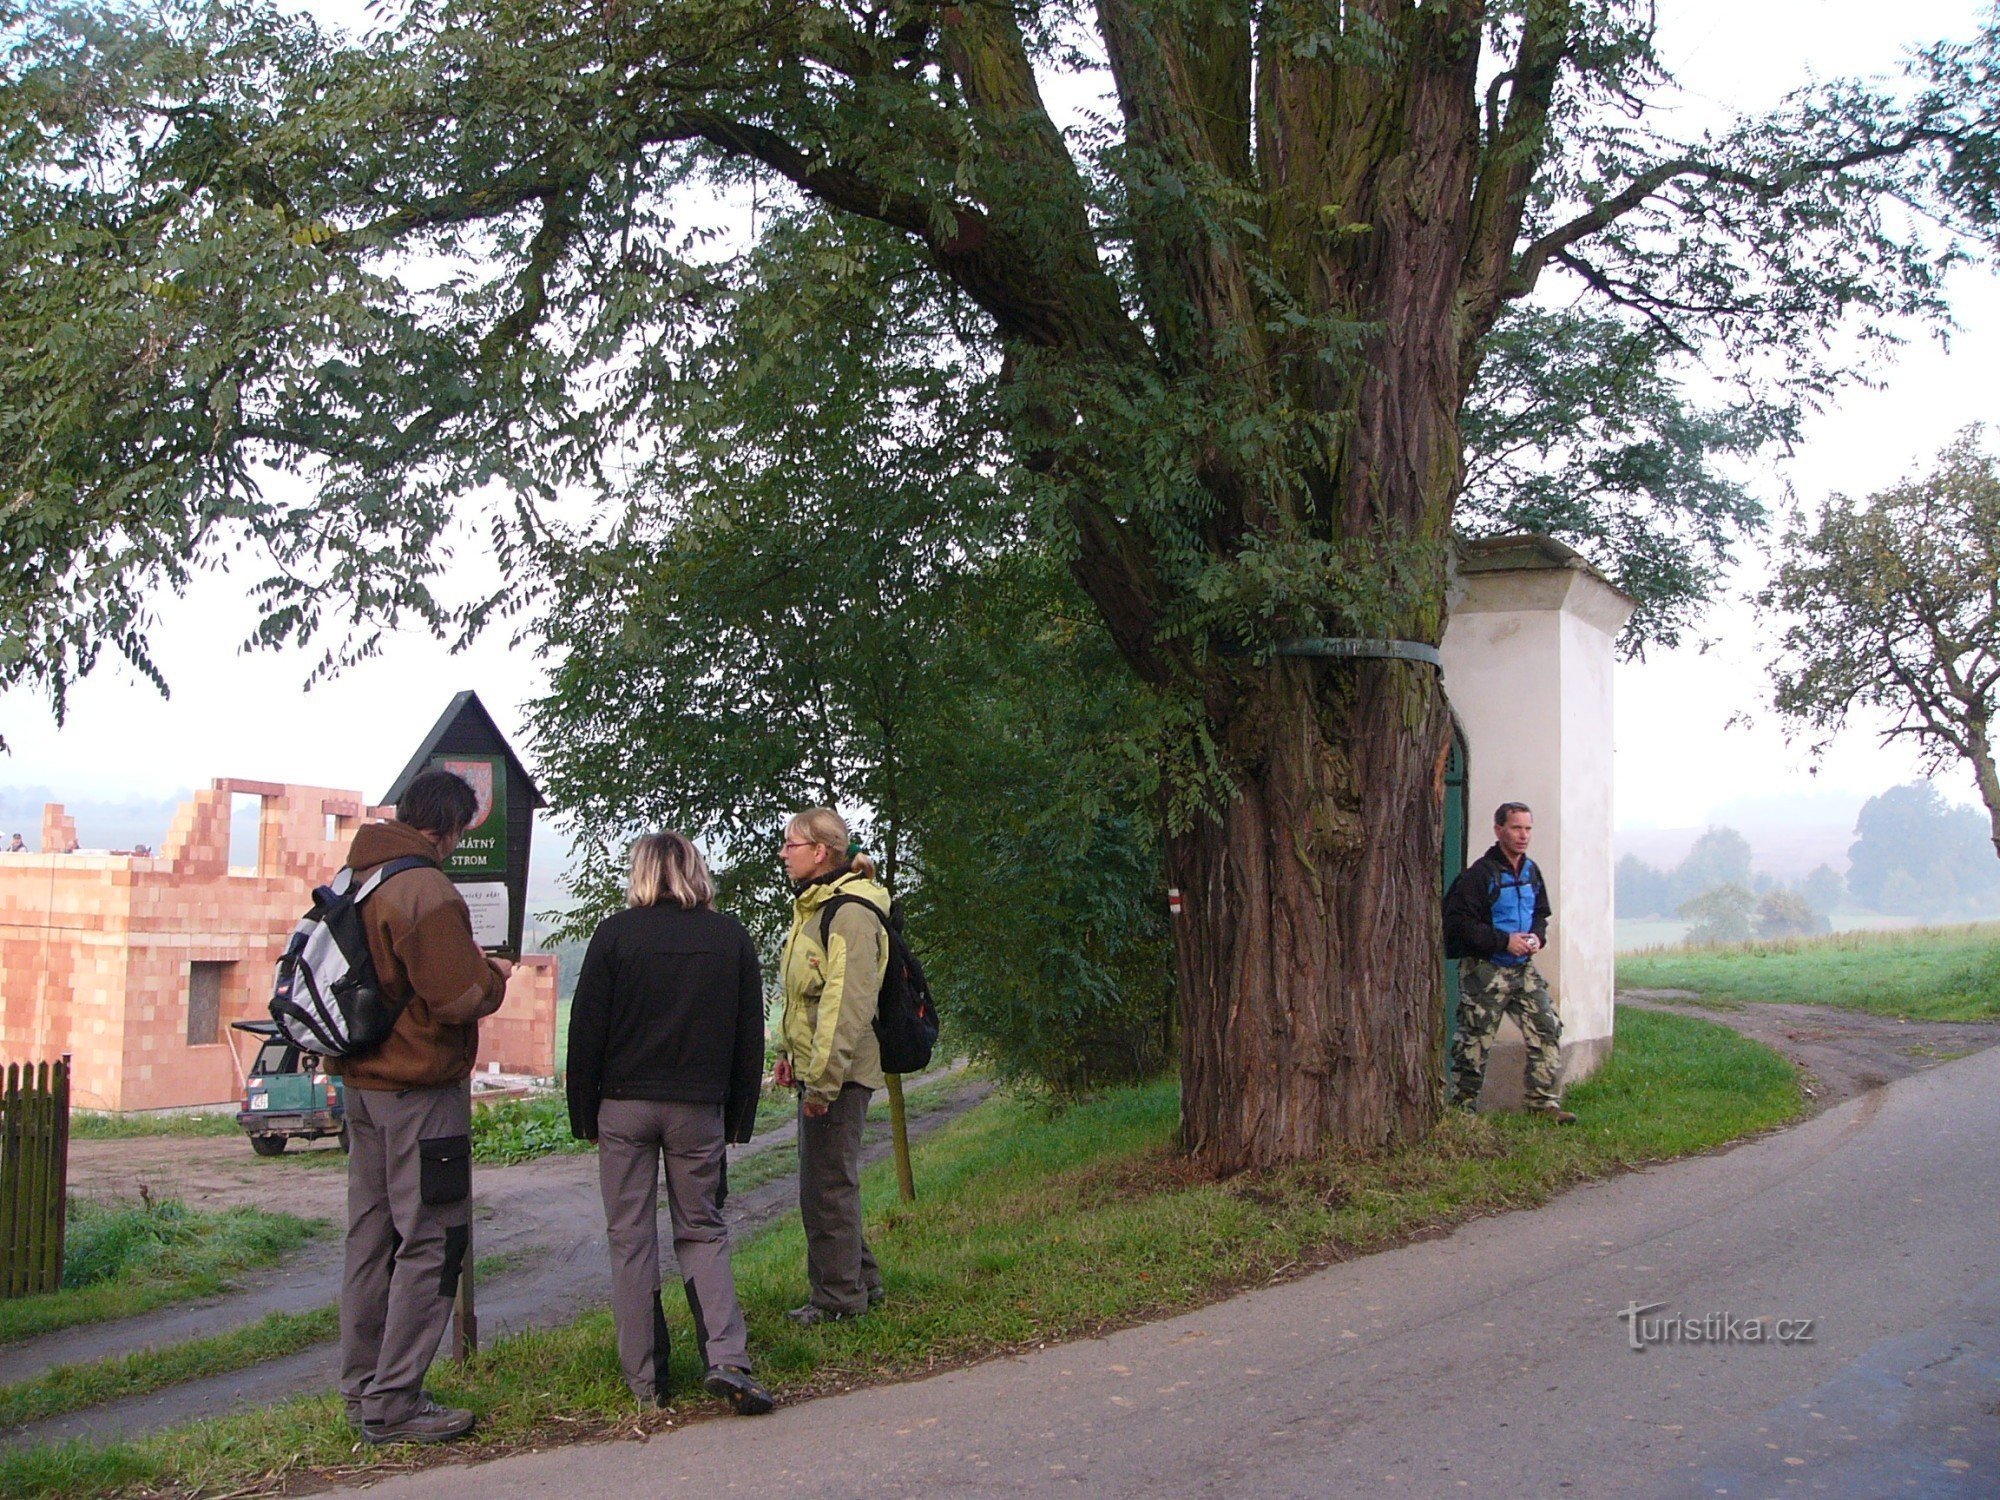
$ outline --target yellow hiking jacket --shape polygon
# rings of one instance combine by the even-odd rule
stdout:
[[[885,1083],[873,1021],[890,954],[880,920],[854,903],[843,904],[834,912],[827,947],[820,945],[821,908],[836,895],[854,894],[886,913],[890,902],[888,890],[878,883],[853,872],[809,885],[795,897],[793,921],[781,962],[784,1003],[781,1044],[807,1097],[831,1104],[847,1082],[881,1090]]]

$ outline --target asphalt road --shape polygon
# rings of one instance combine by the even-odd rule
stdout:
[[[638,1495],[984,1496],[1032,1492],[1131,1497],[1388,1495],[1509,1497],[2000,1496],[2000,1047],[1876,1089],[1777,1137],[1573,1191],[1546,1208],[1473,1223],[1449,1237],[1361,1260],[1184,1317],[932,1378],[804,1404],[761,1419],[711,1421],[642,1442],[603,1443],[412,1474],[370,1488],[381,1500]],[[1660,1303],[1648,1319],[1810,1322],[1811,1340],[1742,1342],[1672,1342],[1634,1350],[1623,1308]]]

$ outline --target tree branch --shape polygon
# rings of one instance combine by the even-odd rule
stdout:
[[[1513,66],[1494,80],[1485,99],[1488,134],[1474,195],[1463,286],[1468,324],[1464,358],[1474,362],[1505,300],[1510,260],[1519,237],[1555,90],[1567,52],[1573,10],[1567,2],[1529,6]],[[1512,81],[1504,124],[1496,126],[1498,91],[1503,81]]]
[[[1618,193],[1533,242],[1522,252],[1501,296],[1513,300],[1531,293],[1547,263],[1580,241],[1606,229],[1645,204],[1671,184],[1688,179],[1740,188],[1763,200],[1778,198],[1808,178],[1832,175],[1950,139],[1947,133],[1922,126],[1912,126],[1894,139],[1834,156],[1804,160],[1780,175],[1765,177],[1691,157],[1664,162],[1641,174]]]

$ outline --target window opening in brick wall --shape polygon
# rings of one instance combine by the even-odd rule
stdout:
[[[213,1045],[220,1041],[221,1017],[221,996],[226,972],[233,966],[230,962],[208,961],[192,961],[190,965],[188,996],[188,1020],[186,1038],[188,1046]]]
[[[260,874],[263,797],[254,794],[232,793],[230,800],[229,848],[228,865],[232,874]]]

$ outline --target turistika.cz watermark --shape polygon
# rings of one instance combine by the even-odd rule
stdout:
[[[1817,1318],[1776,1318],[1717,1313],[1696,1317],[1673,1314],[1652,1315],[1667,1307],[1666,1301],[1643,1305],[1631,1303],[1615,1315],[1627,1325],[1628,1347],[1639,1352],[1652,1345],[1683,1344],[1808,1344],[1816,1342]]]

